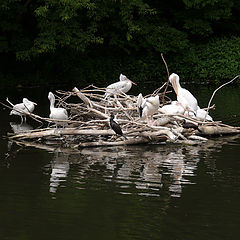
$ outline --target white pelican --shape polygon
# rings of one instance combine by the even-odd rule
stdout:
[[[181,87],[179,81],[179,77],[177,74],[173,73],[172,73],[169,78],[169,80],[171,83],[177,96],[177,99],[180,104],[184,107],[185,111],[189,112],[193,112],[195,115],[197,110],[198,104],[197,100],[188,90]]]
[[[146,101],[146,100],[142,95],[142,93],[140,93],[137,98],[137,110],[139,114],[140,119],[142,117],[143,107]]]
[[[201,108],[199,106],[196,113],[196,118],[197,118],[201,120],[205,120],[205,119],[209,121],[213,121],[213,118],[208,114],[206,113],[208,112],[203,109],[199,109]]]
[[[206,119],[208,121],[213,121],[213,119],[208,113],[207,115],[207,111],[206,111],[203,109],[202,109],[198,106],[196,114],[196,116],[192,113],[190,111],[189,115],[190,117],[199,119],[200,120],[204,120]]]
[[[159,96],[157,95],[153,97],[149,97],[144,100],[146,101],[143,101],[142,108],[142,115],[143,119],[149,118],[150,116],[151,120],[153,120],[153,116],[158,110],[160,103]]]
[[[58,107],[54,107],[55,101],[55,97],[52,92],[49,92],[48,97],[48,98],[50,102],[50,113],[49,118],[53,119],[62,120],[67,120],[68,118],[68,114],[66,110],[66,109]]]
[[[186,111],[185,110],[181,104],[177,101],[172,101],[171,104],[164,105],[164,106],[159,109],[160,111],[161,112],[165,114],[182,114]]]
[[[8,103],[12,105],[13,108],[11,112],[10,111],[10,115],[17,115],[21,117],[21,124],[23,121],[26,122],[26,114],[24,113],[32,113],[34,110],[36,104],[37,106],[37,104],[31,101],[26,98],[23,98],[23,102],[18,104],[15,104],[15,105],[11,103],[8,99],[8,98],[6,99]]]
[[[107,86],[105,95],[105,99],[111,95],[120,94],[121,92],[126,93],[131,89],[133,83],[135,85],[137,84],[128,79],[125,75],[122,74],[121,73],[119,79],[121,80],[117,82],[109,85],[110,86]]]

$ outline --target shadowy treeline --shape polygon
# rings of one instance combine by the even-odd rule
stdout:
[[[47,0],[43,1],[23,0],[0,0],[0,85],[26,85],[31,86],[53,84],[88,84],[103,85],[118,79],[121,72],[140,84],[157,84],[167,80],[167,73],[161,57],[162,52],[169,66],[169,71],[178,73],[184,81],[193,81],[197,83],[219,83],[230,79],[239,74],[240,66],[240,0],[113,0]]]

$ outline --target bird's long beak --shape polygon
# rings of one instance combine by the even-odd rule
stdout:
[[[176,82],[176,79],[174,79],[173,82],[173,84],[172,84],[175,92],[177,96],[178,94],[178,90]]]
[[[37,105],[37,103],[33,102],[31,102],[35,105]]]
[[[132,84],[137,85],[137,84],[129,79],[129,80]]]

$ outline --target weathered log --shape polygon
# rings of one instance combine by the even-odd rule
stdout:
[[[68,127],[64,128],[47,128],[18,133],[14,133],[14,136],[8,136],[10,140],[22,142],[20,141],[28,140],[39,143],[38,139],[48,146],[54,145],[65,146],[69,145],[70,148],[75,145],[76,141],[82,141],[78,147],[116,146],[121,145],[144,144],[168,141],[194,145],[195,144],[200,144],[208,139],[201,137],[206,136],[232,134],[236,134],[240,133],[240,128],[226,125],[219,122],[206,122],[198,120],[179,114],[161,114],[160,111],[154,115],[155,122],[151,125],[139,118],[136,108],[136,96],[127,95],[122,93],[108,99],[104,99],[104,89],[97,88],[93,89],[86,88],[79,91],[76,87],[70,92],[59,91],[63,96],[58,98],[58,100],[64,108],[69,110],[69,120],[61,120],[45,118],[34,114],[26,114],[38,121],[52,123],[63,122],[68,123]],[[116,134],[109,127],[109,114],[113,112],[124,133],[129,139],[125,141],[117,141],[112,138],[107,141],[105,136],[111,136]],[[183,119],[194,122],[198,125],[201,132],[195,130],[187,131],[182,128]],[[76,96],[82,101],[79,103],[67,103],[66,100],[72,96]],[[165,85],[156,90],[157,94]],[[210,109],[210,103],[207,110]],[[101,94],[96,94],[97,91]],[[197,136],[192,134],[197,134]]]
[[[78,148],[74,146],[75,147],[59,147],[57,144],[56,146],[45,144],[33,142],[25,141],[19,141],[13,140],[13,142],[20,146],[31,147],[33,147],[39,149],[45,150],[51,152],[56,152],[54,151],[63,152],[67,154],[74,154],[79,153]]]
[[[76,93],[77,96],[87,105],[91,107],[92,107],[92,103],[90,99],[85,96],[78,88],[74,87],[72,91],[75,93]]]
[[[44,138],[52,136],[67,135],[90,135],[95,136],[100,135],[104,136],[109,135],[113,135],[115,134],[111,129],[107,130],[81,130],[73,128],[65,128],[63,129],[51,129],[46,130],[42,129],[38,131],[30,132],[23,133],[19,134],[9,137],[11,139],[27,139]]]
[[[193,140],[205,141],[209,141],[208,140],[207,138],[195,135],[192,135],[188,137],[188,139]]]
[[[200,135],[210,135],[208,136],[215,135],[220,135],[235,134],[240,133],[240,130],[234,128],[218,126],[207,126],[203,125],[198,127],[201,132],[200,131]]]

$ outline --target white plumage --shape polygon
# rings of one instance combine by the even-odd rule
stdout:
[[[7,97],[7,101],[13,106],[13,110],[10,113],[10,115],[17,115],[21,117],[21,122],[26,122],[26,114],[24,113],[32,113],[34,110],[36,104],[37,106],[37,104],[31,101],[26,98],[23,98],[23,102],[15,105],[13,105],[8,99]]]
[[[142,93],[140,93],[137,98],[137,110],[139,114],[139,117],[142,117],[143,107],[145,104],[146,100],[142,95]]]
[[[183,114],[185,110],[181,104],[177,101],[172,101],[171,104],[164,105],[164,106],[159,109],[160,111],[161,112],[165,114]]]
[[[196,113],[196,117],[193,113],[188,114],[191,116],[189,117],[200,119],[198,120],[202,120],[213,121],[213,118],[208,114],[206,113],[208,112],[203,109],[199,109],[201,108],[199,106]]]
[[[213,121],[213,118],[208,114],[206,113],[208,112],[203,109],[199,109],[201,108],[199,106],[196,113],[196,118],[197,118],[201,120],[205,120],[205,119],[209,121]]]
[[[156,113],[157,112],[160,104],[159,96],[157,95],[153,97],[149,97],[144,100],[142,104],[142,115],[143,119],[149,118],[149,116],[152,120],[154,113]]]
[[[118,94],[122,93],[120,92],[126,93],[131,89],[132,85],[132,84],[136,85],[135,83],[128,79],[125,75],[122,74],[121,73],[119,79],[121,80],[117,82],[109,85],[106,89],[105,98],[106,98],[112,95]]]
[[[58,107],[54,107],[55,101],[55,97],[52,92],[49,92],[48,97],[48,98],[50,102],[50,113],[49,118],[53,119],[62,120],[67,120],[68,118],[68,114],[66,110],[66,109]]]
[[[183,106],[185,110],[189,112],[193,112],[195,115],[197,110],[198,104],[197,99],[192,95],[190,91],[181,87],[179,81],[179,77],[177,74],[173,73],[172,73],[169,78],[169,80],[171,83],[177,96],[177,99],[179,103]]]

